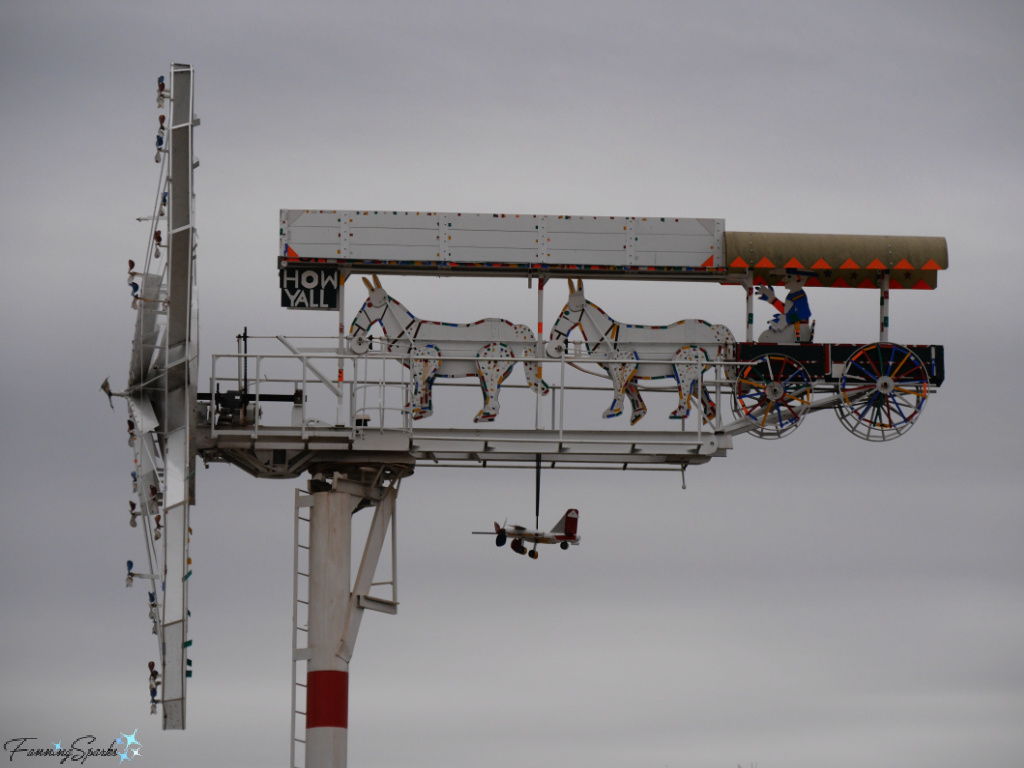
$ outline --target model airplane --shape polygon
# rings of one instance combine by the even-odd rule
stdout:
[[[511,550],[519,554],[527,554],[527,543],[532,541],[533,547],[528,554],[533,560],[538,557],[537,544],[559,544],[562,549],[567,550],[570,545],[579,545],[581,538],[577,532],[579,510],[569,509],[551,531],[532,530],[518,525],[500,525],[494,522],[494,532],[486,531],[477,531],[472,533],[483,535],[496,535],[495,545],[501,547],[511,537]]]

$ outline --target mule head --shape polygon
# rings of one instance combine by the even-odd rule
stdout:
[[[586,300],[583,289],[582,278],[578,278],[576,286],[573,285],[573,281],[570,277],[568,280],[569,290],[569,296],[566,307],[573,312],[578,312],[582,310],[586,304]]]
[[[549,336],[551,340],[546,346],[546,355],[553,357],[560,357],[566,350],[566,339],[571,332],[579,323],[587,303],[583,291],[582,279],[578,279],[575,286],[572,279],[568,279],[569,289],[569,295],[567,303],[553,325]]]
[[[353,339],[353,347],[358,351],[369,347],[366,338],[371,326],[382,318],[386,309],[389,297],[386,291],[382,286],[378,277],[373,275],[373,284],[364,276],[363,281],[369,292],[369,295],[351,324],[349,332]]]
[[[386,302],[388,295],[385,289],[384,290],[379,279],[376,275],[372,275],[372,283],[364,276],[362,279],[369,292],[369,296],[366,303],[371,306],[383,306]]]

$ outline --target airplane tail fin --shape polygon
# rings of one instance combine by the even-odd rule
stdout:
[[[576,536],[578,527],[578,510],[574,509],[569,509],[552,529],[552,533],[565,534],[571,536]]]

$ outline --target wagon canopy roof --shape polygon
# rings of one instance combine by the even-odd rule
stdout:
[[[778,283],[788,269],[812,273],[807,285],[831,287],[855,287],[878,288],[878,274],[889,271],[891,288],[935,289],[937,282],[937,271],[948,268],[948,252],[945,238],[937,237],[811,234],[741,232],[725,231],[725,259],[728,270],[733,273],[753,272],[756,282]]]

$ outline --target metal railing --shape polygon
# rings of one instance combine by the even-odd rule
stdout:
[[[223,432],[247,432],[255,437],[268,430],[287,429],[305,439],[312,434],[343,431],[396,430],[414,434],[418,427],[451,428],[453,440],[459,440],[458,430],[473,430],[475,440],[489,429],[510,429],[554,432],[561,441],[567,432],[589,431],[622,432],[623,442],[643,441],[654,425],[660,434],[676,431],[701,437],[704,432],[721,430],[733,384],[726,374],[740,363],[725,361],[700,362],[696,388],[689,396],[690,412],[687,418],[666,423],[667,412],[650,408],[648,427],[630,426],[629,402],[619,404],[623,415],[613,420],[602,418],[602,409],[614,395],[613,382],[601,365],[656,363],[670,373],[672,360],[642,356],[625,360],[608,360],[589,355],[581,342],[571,342],[560,357],[539,357],[532,348],[528,357],[502,358],[511,364],[524,362],[538,365],[549,391],[545,397],[539,390],[524,396],[530,385],[507,379],[501,385],[502,397],[507,400],[494,423],[470,423],[462,393],[466,386],[480,391],[479,380],[435,378],[433,399],[445,401],[429,421],[415,419],[413,403],[417,382],[410,371],[424,356],[383,350],[376,342],[365,353],[339,352],[336,345],[327,346],[337,337],[248,337],[253,343],[279,341],[285,352],[214,354],[208,391],[199,397],[209,402],[206,421],[212,438]],[[662,399],[666,395],[679,396],[675,379],[665,378],[666,384],[635,382],[640,393]],[[718,406],[712,420],[704,422],[702,395]],[[444,355],[443,361],[477,363],[476,355]],[[286,418],[274,410],[290,404]],[[304,341],[322,342],[313,346],[297,346]],[[586,406],[595,409],[585,414],[581,412]]]

